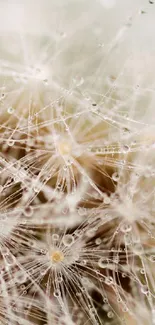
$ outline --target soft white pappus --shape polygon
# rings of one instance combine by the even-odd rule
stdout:
[[[154,1],[138,0],[44,0],[7,0],[0,0],[0,205],[0,322],[4,325],[102,325],[146,325],[155,324],[155,189],[155,85],[154,81],[155,55],[154,25],[155,7]]]

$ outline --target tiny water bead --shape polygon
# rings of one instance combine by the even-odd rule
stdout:
[[[52,240],[54,241],[58,241],[59,239],[59,235],[55,233],[53,234],[52,235]]]
[[[140,269],[140,273],[143,274],[145,274],[145,270],[144,269]]]
[[[25,207],[24,211],[24,215],[28,217],[29,217],[33,215],[33,208],[30,206],[26,206],[28,207]]]
[[[15,141],[12,139],[10,139],[7,141],[7,145],[11,147],[15,144]]]
[[[62,276],[58,276],[56,281],[59,283],[62,283],[63,279],[63,277]]]
[[[123,148],[124,153],[125,152],[129,152],[130,151],[130,147],[128,145],[124,145]]]
[[[155,255],[151,255],[149,258],[150,261],[155,263]]]
[[[111,198],[109,196],[105,195],[104,198],[104,204],[105,204],[109,205],[111,202]]]
[[[56,297],[60,297],[60,290],[55,290],[54,293],[55,298]]]
[[[106,268],[107,265],[106,262],[105,258],[100,258],[98,262],[99,267],[102,268]]]
[[[131,231],[132,230],[132,226],[129,224],[123,224],[120,229],[122,229],[120,230],[124,233],[127,233]]]
[[[5,263],[7,263],[7,265],[13,265],[15,262],[15,257],[11,254],[6,254],[5,257]]]
[[[74,237],[73,236],[68,234],[69,235],[65,235],[63,238],[63,243],[65,246],[69,246],[73,244],[74,242]]]
[[[27,274],[21,271],[22,272],[18,272],[15,276],[15,281],[18,283],[24,283],[27,279]]]
[[[110,275],[108,278],[108,275],[105,279],[105,284],[110,285],[108,286],[113,285],[114,281],[112,277]]]
[[[149,293],[149,289],[148,289],[147,285],[143,285],[141,288],[141,292],[146,295]]]
[[[100,245],[102,243],[102,239],[101,238],[97,238],[95,241],[96,246],[97,245]]]
[[[117,182],[119,179],[119,174],[116,172],[115,171],[112,175],[112,179]]]
[[[111,311],[109,311],[107,315],[109,319],[110,318],[113,318],[114,317],[114,313]]]
[[[56,264],[62,262],[64,260],[64,256],[62,252],[59,250],[55,250],[57,251],[53,251],[51,255],[51,258],[52,262]]]
[[[14,112],[14,108],[13,107],[9,107],[7,110],[8,114],[13,114]]]

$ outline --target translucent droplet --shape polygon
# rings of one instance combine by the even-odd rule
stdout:
[[[110,204],[111,200],[109,196],[105,196],[104,199],[104,203],[106,204]]]
[[[73,236],[68,234],[69,235],[65,235],[63,238],[63,243],[65,246],[69,246],[73,244],[74,242],[74,237]]]
[[[112,174],[112,179],[117,182],[119,179],[119,174],[116,172]]]
[[[9,253],[9,249],[8,248],[4,246],[4,248],[3,246],[0,250],[1,254],[5,256],[6,255]]]
[[[53,234],[52,235],[52,240],[54,241],[58,241],[59,239],[59,235],[55,233]]]
[[[9,107],[7,110],[7,111],[9,114],[13,114],[14,112],[14,108],[13,107]]]
[[[109,319],[110,318],[113,318],[114,317],[114,313],[111,311],[109,311],[107,315]]]
[[[126,274],[124,273],[122,273],[122,277],[125,278],[126,276]]]
[[[143,274],[145,274],[145,270],[144,269],[140,269],[140,273]]]
[[[106,268],[107,266],[105,258],[100,258],[98,262],[99,267],[102,268]]]
[[[121,229],[122,232],[127,233],[131,231],[132,230],[132,226],[129,224],[123,224],[120,229]]]
[[[62,276],[58,276],[57,278],[57,282],[60,283],[64,280],[63,279]]]
[[[114,256],[113,261],[114,263],[118,264],[119,262],[119,256]]]
[[[123,151],[126,152],[130,151],[130,147],[128,145],[124,145],[123,147]]]
[[[112,285],[113,283],[113,278],[109,276],[110,277],[106,277],[105,279],[105,283],[108,285]]]
[[[151,262],[155,262],[155,255],[151,255],[149,258],[149,259]]]
[[[101,238],[97,238],[95,241],[96,245],[100,245],[102,242]]]
[[[8,146],[13,146],[15,142],[14,140],[10,139],[7,141]]]
[[[130,234],[126,232],[124,236],[125,242],[126,245],[129,246],[132,244],[132,240],[130,235],[128,235]],[[123,230],[123,232],[124,232],[124,231]]]
[[[10,265],[13,265],[15,261],[14,258],[14,256],[10,254],[8,255],[6,255],[5,258],[6,263]]]
[[[147,286],[145,285],[144,284],[141,288],[141,292],[144,294],[148,294],[149,290]]]
[[[24,215],[28,217],[29,217],[33,215],[33,208],[30,206],[26,207],[24,210]]]
[[[127,312],[128,310],[127,306],[124,306],[122,310],[123,312]]]
[[[88,231],[87,229],[86,235],[91,238],[91,237],[95,236],[96,231],[93,229],[89,229]]]
[[[55,298],[56,297],[60,297],[60,290],[55,290],[54,293]]]
[[[17,272],[19,273],[16,273],[15,277],[15,281],[18,283],[24,283],[26,281],[27,277],[26,273],[21,272]]]

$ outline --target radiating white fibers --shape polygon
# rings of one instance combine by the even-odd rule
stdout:
[[[6,0],[0,0],[0,325],[151,325],[155,324],[155,184],[155,84],[154,80],[155,54],[154,26],[155,8],[155,1],[139,0]]]

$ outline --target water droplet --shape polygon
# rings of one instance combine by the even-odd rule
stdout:
[[[105,258],[100,258],[98,262],[99,267],[102,268],[106,268],[107,266]]]
[[[114,314],[112,311],[109,311],[107,315],[109,319],[110,318],[113,318]]]
[[[30,206],[26,207],[24,210],[24,215],[28,217],[29,217],[33,215],[33,208]]]
[[[119,179],[119,174],[116,172],[112,174],[112,179],[117,182]]]
[[[7,110],[7,111],[9,114],[13,114],[14,112],[14,108],[13,107],[9,107]]]
[[[62,276],[58,276],[57,278],[57,282],[60,283],[64,280],[63,279]]]
[[[111,201],[110,197],[106,195],[104,197],[104,204],[105,204],[109,205]]]
[[[60,290],[55,290],[54,293],[55,298],[56,297],[60,297]]]
[[[52,240],[54,241],[58,241],[59,239],[59,235],[55,233],[53,234],[52,235]]]
[[[10,254],[9,254],[5,256],[5,260],[7,264],[12,265],[14,264],[15,260],[14,261],[14,256]]]
[[[63,238],[63,243],[65,246],[69,246],[73,244],[74,242],[74,237],[73,236],[68,234],[69,235],[65,235]]]
[[[140,273],[143,274],[145,274],[145,270],[144,269],[140,269]]]
[[[106,277],[105,279],[105,283],[108,285],[112,285],[113,283],[113,278],[109,276],[110,277]]]
[[[91,237],[95,236],[96,231],[94,230],[96,229],[89,229],[88,231],[87,229],[86,235],[91,238]]]
[[[96,245],[100,245],[102,242],[101,238],[97,238],[95,241]]]
[[[129,224],[123,224],[120,229],[122,229],[120,230],[124,233],[127,233],[131,231],[132,230],[132,226]]]
[[[27,277],[26,273],[19,272],[15,274],[15,281],[18,283],[24,283],[26,281]]]
[[[144,294],[148,294],[149,290],[147,286],[145,285],[144,284],[141,288],[141,292]]]
[[[123,151],[126,152],[130,151],[130,147],[128,145],[124,145],[123,147]]]
[[[2,247],[0,250],[1,254],[5,256],[6,255],[9,253],[9,249],[6,247]]]
[[[10,139],[7,141],[8,146],[13,146],[15,142],[14,140]]]
[[[155,262],[155,255],[151,255],[149,258],[149,259],[151,262]]]

